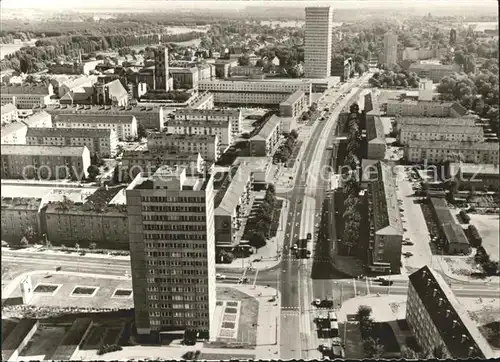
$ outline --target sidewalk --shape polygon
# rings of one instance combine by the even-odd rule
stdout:
[[[257,250],[257,252],[249,257],[234,259],[231,264],[218,264],[216,268],[222,270],[227,269],[238,269],[240,270],[245,269],[251,266],[257,270],[261,271],[273,268],[281,262],[281,251],[283,247],[284,239],[290,204],[288,200],[280,197],[276,198],[284,202],[280,216],[280,222],[276,236],[269,240],[265,246]],[[255,260],[262,258],[259,262],[254,262]]]

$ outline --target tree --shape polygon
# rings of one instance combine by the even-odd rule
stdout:
[[[350,113],[353,114],[353,113],[358,114],[359,112],[359,104],[358,106],[357,102],[353,102],[355,103],[351,104],[350,108],[348,109],[350,109]]]
[[[295,141],[298,137],[298,134],[297,130],[294,129],[290,131],[290,135]]]
[[[371,337],[369,337],[363,341],[363,347],[365,354],[366,357],[371,358],[380,358],[384,352],[384,346],[379,343],[379,339],[375,339]]]
[[[361,321],[367,318],[370,318],[372,312],[372,308],[369,306],[364,305],[360,305],[358,308],[356,315],[357,320],[360,321]]]
[[[91,242],[89,245],[89,249],[93,250],[96,249],[97,245],[95,242]]]
[[[263,236],[261,232],[254,232],[251,236],[249,240],[249,244],[253,247],[257,248],[258,249],[266,245],[266,238]]]
[[[95,165],[90,165],[87,170],[89,179],[93,181],[96,179],[96,178],[100,173],[99,167]]]
[[[219,254],[219,258],[221,262],[226,263],[231,263],[234,259],[234,254],[223,249],[222,249],[220,253]]]
[[[438,344],[440,345],[435,346],[432,351],[432,357],[439,359],[446,359],[447,357],[447,356],[446,350],[443,344]]]
[[[418,360],[419,358],[419,354],[412,349],[404,345],[401,348],[401,358],[408,360]]]
[[[249,60],[249,56],[245,55],[243,55],[238,58],[238,64],[241,66],[248,66],[250,64]]]
[[[137,130],[138,138],[139,140],[147,137],[147,133],[145,127],[144,128],[143,124],[139,123],[138,128],[137,126]]]
[[[56,209],[62,210],[65,211],[69,210],[72,205],[74,204],[72,200],[71,200],[65,195],[64,195],[62,200],[58,201],[57,204]]]
[[[24,235],[20,241],[20,245],[23,247],[27,247],[29,246],[29,242],[27,238]]]
[[[453,27],[450,31],[449,41],[449,45],[452,46],[454,46],[456,43],[457,34],[456,29],[453,29]]]

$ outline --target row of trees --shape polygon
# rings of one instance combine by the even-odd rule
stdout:
[[[254,229],[249,239],[249,244],[256,248],[260,248],[266,245],[266,240],[269,236],[270,229],[273,219],[273,213],[275,205],[276,199],[275,188],[273,184],[269,184],[265,194],[264,200],[261,202],[260,207],[256,210],[255,215],[256,222],[254,226],[253,225]]]
[[[350,107],[350,114],[348,120],[348,133],[346,151],[346,156],[344,160],[344,165],[350,165],[350,175],[345,184],[343,189],[344,201],[344,212],[343,216],[344,224],[344,231],[342,243],[347,250],[347,254],[350,256],[354,246],[358,245],[359,239],[359,233],[361,222],[360,202],[359,193],[360,188],[357,175],[357,171],[359,163],[359,155],[361,144],[361,133],[359,125],[359,107],[357,103],[353,103]]]
[[[418,88],[419,83],[419,79],[416,73],[411,72],[411,73],[406,70],[395,69],[396,71],[390,70],[388,71],[375,73],[372,78],[369,79],[369,82],[372,87],[386,88],[391,87]],[[400,72],[395,72],[398,70]]]
[[[298,137],[298,134],[296,130],[292,130],[288,136],[287,134],[287,138],[285,142],[276,153],[275,156],[278,162],[287,162],[291,155],[292,155],[295,144]]]

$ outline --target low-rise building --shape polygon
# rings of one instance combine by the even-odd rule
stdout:
[[[460,66],[456,64],[451,64],[447,65],[443,64],[427,63],[414,63],[409,66],[409,71],[416,73],[418,77],[431,79],[433,82],[437,83],[441,82],[442,78],[449,76],[457,72],[460,72]]]
[[[1,122],[2,126],[7,123],[10,123],[14,121],[17,121],[18,117],[18,111],[16,105],[15,107],[12,103],[8,103],[6,104],[1,106],[0,114],[1,116]]]
[[[251,78],[255,76],[255,77],[264,75],[262,67],[257,67],[250,65],[246,65],[248,66],[239,66],[231,67],[230,72],[231,72],[231,76],[246,76]]]
[[[158,132],[153,132],[148,134],[147,145],[149,151],[154,152],[166,151],[184,153],[199,153],[204,160],[214,162],[218,160],[220,156],[220,141],[217,135],[195,135],[173,134]]]
[[[447,141],[470,142],[483,142],[484,138],[483,128],[478,126],[456,126],[443,123],[439,125],[424,125],[420,124],[416,125],[405,125],[398,127],[397,140],[400,144],[406,145],[410,140],[429,141]]]
[[[474,322],[470,318],[469,313],[458,300],[449,286],[440,274],[426,265],[409,276],[406,310],[406,320],[419,346],[432,352],[435,348],[442,346],[444,354],[443,358],[466,360],[467,359],[485,359],[494,358],[494,353]]]
[[[237,137],[241,134],[241,110],[237,109],[195,109],[188,108],[184,109],[177,109],[173,114],[175,120],[182,120],[205,121],[209,122],[216,121],[226,121],[230,123],[231,128],[230,134],[233,139]],[[223,144],[224,142],[222,139],[221,141]]]
[[[439,236],[444,242],[445,251],[452,254],[460,254],[458,253],[468,254],[470,250],[469,242],[462,227],[456,223],[455,219],[451,213],[445,199],[444,198],[430,197],[430,206],[437,225],[438,226]]]
[[[24,236],[29,235],[40,237],[40,225],[39,212],[42,202],[42,198],[6,197],[2,197],[1,202],[1,235],[2,239],[11,242],[19,242]]]
[[[244,214],[250,200],[250,192],[252,188],[252,182],[251,171],[246,167],[241,165],[236,167],[231,167],[215,196],[214,201],[214,211],[215,239],[217,247],[235,247],[239,242],[237,235],[238,231],[242,228]],[[217,173],[213,178],[217,180]]]
[[[280,106],[280,116],[287,117],[297,118],[302,115],[302,113],[306,110],[309,105],[309,97],[306,96],[305,92],[301,90],[297,90],[292,94],[284,101],[280,103],[279,108]]]
[[[285,100],[293,93],[298,90],[303,90],[308,98],[307,102],[310,103],[310,95],[312,92],[312,84],[310,80],[291,79],[281,80],[244,80],[238,81],[220,80],[207,80],[199,82],[199,89],[213,93],[215,103],[230,104],[240,105],[245,104],[277,105]]]
[[[367,193],[369,218],[369,235],[368,258],[369,269],[376,272],[388,272],[399,275],[401,266],[401,254],[403,235],[403,228],[396,193],[396,181],[392,167],[380,161],[376,166],[377,175],[374,181],[368,183]]]
[[[500,170],[498,164],[485,164],[459,163],[454,162],[447,165],[446,176],[447,180],[455,181],[459,190],[469,190],[473,189],[478,190],[487,190],[496,191],[500,190]]]
[[[22,122],[13,122],[1,127],[1,145],[8,144],[13,144],[22,145],[26,144],[26,135],[28,127]]]
[[[386,144],[384,128],[383,124],[380,117],[381,116],[369,114],[366,117],[366,131],[367,153],[367,158],[370,159],[382,160],[385,158],[386,148]]]
[[[29,128],[26,137],[26,145],[33,145],[78,146],[86,146],[92,155],[97,155],[106,158],[115,157],[118,144],[118,138],[114,130],[106,129],[72,128]]]
[[[50,97],[54,94],[52,84],[46,85],[20,85],[2,86],[0,90],[1,106],[11,103],[20,109],[29,109],[38,106],[46,105],[50,103]]]
[[[153,106],[142,106],[137,106],[118,107],[108,106],[57,106],[44,108],[45,111],[53,116],[61,114],[79,114],[83,115],[88,114],[93,114],[106,116],[111,115],[118,115],[116,116],[124,115],[136,117],[137,123],[142,125],[145,129],[155,129],[159,131],[163,131],[164,121],[164,109],[161,105]]]
[[[452,118],[452,117],[443,118],[427,117],[412,117],[404,116],[396,119],[393,127],[395,132],[399,133],[402,128],[409,126],[437,126],[441,125],[463,127],[473,127],[477,124],[475,118],[469,117]]]
[[[53,125],[57,128],[81,128],[104,129],[108,129],[114,131],[120,140],[133,139],[137,138],[137,120],[134,115],[118,114],[106,114],[86,113],[66,114],[62,113],[54,117]]]
[[[420,163],[425,161],[430,164],[436,164],[447,161],[461,161],[466,163],[489,164],[498,164],[499,160],[499,149],[497,143],[489,142],[476,143],[472,142],[448,141],[428,141],[410,140],[404,148],[404,156],[407,162],[412,163]]]
[[[268,183],[272,181],[272,174],[271,174],[273,162],[271,157],[250,157],[238,156],[234,161],[232,165],[234,167],[240,165],[244,166],[251,170],[252,181],[254,185],[263,185]]]
[[[167,151],[161,152],[151,152],[148,150],[143,151],[124,151],[122,155],[120,170],[121,180],[124,182],[128,182],[132,180],[140,173],[154,172],[160,167],[165,166],[182,168],[186,168],[189,174],[201,173],[205,168],[205,163],[199,152],[191,153],[175,153]]]
[[[233,141],[231,129],[231,120],[192,120],[175,118],[168,121],[166,127],[166,132],[173,134],[196,135],[217,135],[221,142],[221,146],[226,149],[231,145]]]
[[[250,138],[249,142],[250,156],[254,157],[257,156],[271,156],[274,152],[278,143],[279,143],[281,131],[281,119],[275,115],[274,115],[268,119],[261,128],[254,136]]]
[[[404,116],[427,117],[463,117],[466,113],[466,109],[456,102],[427,101],[407,99],[399,100],[389,99],[387,102],[387,110],[386,112],[387,116]]]
[[[122,204],[109,204],[114,196],[122,190],[123,186],[112,188],[101,188],[81,202],[74,202],[65,200],[53,202],[49,201],[41,211],[41,217],[45,225],[45,232],[49,241],[56,244],[74,245],[75,243],[84,244],[95,242],[99,247],[106,248],[128,249],[128,221],[126,205]]]
[[[87,147],[49,146],[13,145],[2,145],[1,150],[2,169],[1,178],[21,179],[63,179],[70,178],[76,180],[84,180],[88,175],[87,169],[90,165],[90,153]]]

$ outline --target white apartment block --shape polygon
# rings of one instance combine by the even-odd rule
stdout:
[[[118,144],[118,138],[114,130],[106,129],[72,128],[29,128],[26,137],[26,145],[33,145],[68,146],[86,146],[89,150],[91,155],[97,154],[101,157],[109,158],[115,156]]]
[[[129,222],[129,238],[135,313],[135,322],[138,334],[145,335],[173,329],[198,331],[213,341],[217,336],[215,331],[211,332],[216,303],[214,200],[213,179],[210,175],[188,176],[185,170],[175,170],[166,167],[158,169],[151,177],[140,173],[126,189],[127,207]]]
[[[172,152],[189,153],[199,153],[204,160],[214,162],[218,160],[220,156],[220,150],[221,146],[219,137],[216,135],[206,135],[194,134],[190,135],[182,134],[172,134],[160,132],[153,132],[148,134],[147,143],[147,147],[150,152],[168,151]]]
[[[394,126],[394,130],[398,132],[402,129],[409,126],[438,126],[443,125],[450,126],[473,127],[477,124],[476,123],[475,118],[470,117],[454,118],[448,117],[444,118],[430,117],[408,117],[404,116],[396,119]]]
[[[19,109],[30,109],[36,106],[43,106],[50,103],[50,97],[54,94],[52,85],[50,84],[47,86],[22,86],[16,85],[6,86],[2,86],[0,90],[1,98],[1,106],[11,103],[13,104]]]
[[[490,164],[498,164],[499,160],[499,148],[497,143],[491,142],[476,143],[472,142],[446,141],[426,141],[410,140],[404,148],[404,156],[407,162],[412,163],[421,163],[426,162],[429,164],[435,164],[447,161],[461,161],[465,163]]]
[[[407,99],[403,100],[397,100],[389,99],[387,102],[387,110],[386,112],[387,116],[404,116],[427,117],[461,117],[465,115],[466,111],[461,105],[456,102],[425,101]]]
[[[226,120],[230,122],[231,126],[231,134],[232,138],[235,138],[241,134],[241,121],[242,119],[241,110],[237,109],[179,109],[174,112],[174,117],[177,121],[178,119],[191,120],[195,120],[199,121],[203,120],[210,121],[222,121]],[[225,142],[221,141],[223,143]]]
[[[54,117],[54,127],[61,128],[81,128],[104,129],[108,129],[114,131],[120,140],[125,140],[131,138],[135,139],[137,136],[137,121],[135,117],[131,115],[115,114],[102,115],[100,114],[59,114]]]
[[[305,56],[304,73],[305,77],[310,78],[325,78],[330,76],[331,72],[331,60],[333,17],[333,9],[330,7],[307,7],[305,10],[306,15],[305,28],[305,43],[304,58]]]
[[[231,124],[231,120],[214,120],[212,121],[202,120],[171,119],[167,122],[166,129],[166,133],[192,135],[217,135],[221,142],[221,146],[227,147],[232,144]]]
[[[244,81],[230,81],[218,80],[207,80],[199,82],[199,90],[213,93],[215,103],[234,104],[244,105],[247,104],[268,104],[277,105],[285,100],[293,93],[298,90],[304,91],[309,99],[312,91],[312,82],[309,80],[294,80],[267,81],[263,80],[253,81],[248,80]]]
[[[408,125],[400,127],[397,137],[398,142],[404,145],[408,144],[408,142],[412,140],[429,141],[443,141],[476,142],[483,142],[484,138],[483,128],[474,126],[472,127],[448,125],[444,123],[440,125]]]

